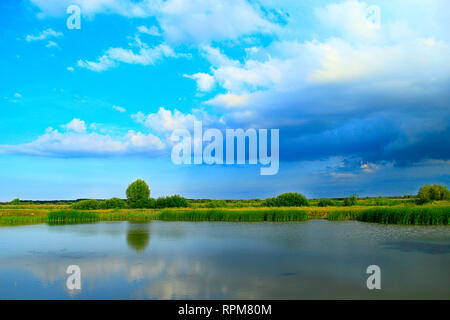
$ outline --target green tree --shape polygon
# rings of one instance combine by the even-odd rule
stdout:
[[[17,198],[11,201],[12,206],[13,205],[19,205],[20,204],[20,200]]]
[[[355,195],[353,195],[344,199],[344,206],[352,206],[357,204],[357,196]]]
[[[144,208],[148,206],[150,195],[150,190],[148,184],[144,180],[138,179],[129,185],[126,191],[129,206],[133,208]]]
[[[418,204],[422,204],[436,200],[449,200],[450,198],[450,193],[446,186],[435,184],[433,185],[425,185],[420,188],[417,197],[417,202]]]

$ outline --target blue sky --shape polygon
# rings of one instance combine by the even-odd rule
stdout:
[[[337,197],[356,193],[363,196],[414,194],[425,183],[450,184],[450,34],[450,4],[447,0],[341,1],[243,1],[169,0],[165,1],[97,0],[8,0],[0,2],[0,178],[0,202],[17,197],[24,199],[59,199],[124,197],[126,186],[137,177],[148,181],[154,197],[176,193],[191,198],[263,198],[290,191],[302,192],[309,197]],[[170,158],[170,134],[174,129],[191,128],[193,120],[200,120],[208,128],[276,128],[280,130],[280,170],[275,176],[261,176],[255,165],[174,165]],[[68,29],[66,8],[73,3],[81,7],[81,29]]]

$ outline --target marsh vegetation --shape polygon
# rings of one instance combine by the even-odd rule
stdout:
[[[150,197],[150,189],[145,181],[138,180],[129,185],[126,191],[127,199],[113,198],[106,200],[87,199],[73,202],[62,202],[40,203],[26,202],[15,199],[9,203],[0,204],[0,225],[6,225],[42,223],[66,223],[108,221],[146,221],[155,220],[178,221],[228,221],[232,222],[271,221],[303,221],[309,219],[327,219],[332,221],[351,220],[388,224],[429,225],[448,225],[450,211],[449,190],[443,185],[426,185],[421,188],[416,196],[359,198],[356,194],[345,198],[319,199],[307,199],[304,195],[297,193],[285,193],[272,198],[244,200],[220,200],[200,199],[190,200],[177,195],[162,197],[155,199]]]

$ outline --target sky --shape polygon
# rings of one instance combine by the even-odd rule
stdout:
[[[271,197],[284,192],[300,192],[308,197],[385,196],[416,194],[420,185],[436,183],[450,185],[450,6],[448,0],[337,1],[235,0],[231,1],[205,0],[3,0],[0,4],[0,202],[16,198],[34,200],[125,197],[126,186],[137,178],[147,180],[153,197],[178,194],[189,198],[243,199]],[[170,158],[173,141],[169,138],[175,129],[192,129],[193,121],[202,121],[204,128],[279,129],[279,172],[274,175],[260,175],[260,165],[175,165]],[[69,5],[80,7],[80,29],[68,29]]]

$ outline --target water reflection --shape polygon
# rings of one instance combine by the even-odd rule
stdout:
[[[150,222],[136,223],[128,223],[127,238],[127,243],[129,248],[134,250],[137,252],[141,252],[145,250],[148,246],[150,241]]]
[[[147,223],[109,222],[86,225],[49,226],[41,225],[2,229],[0,233],[0,299],[175,299],[364,299],[381,298],[450,299],[448,268],[450,264],[450,235],[448,227],[433,228],[421,227],[403,228],[355,222],[335,223],[315,220],[295,223],[263,223],[169,222],[155,221]],[[375,294],[366,287],[366,267],[371,264],[379,264],[383,271],[383,290]],[[82,271],[82,290],[75,295],[66,289],[66,267],[73,264],[79,265]],[[396,243],[413,250],[392,250]],[[430,250],[440,254],[429,254]]]

